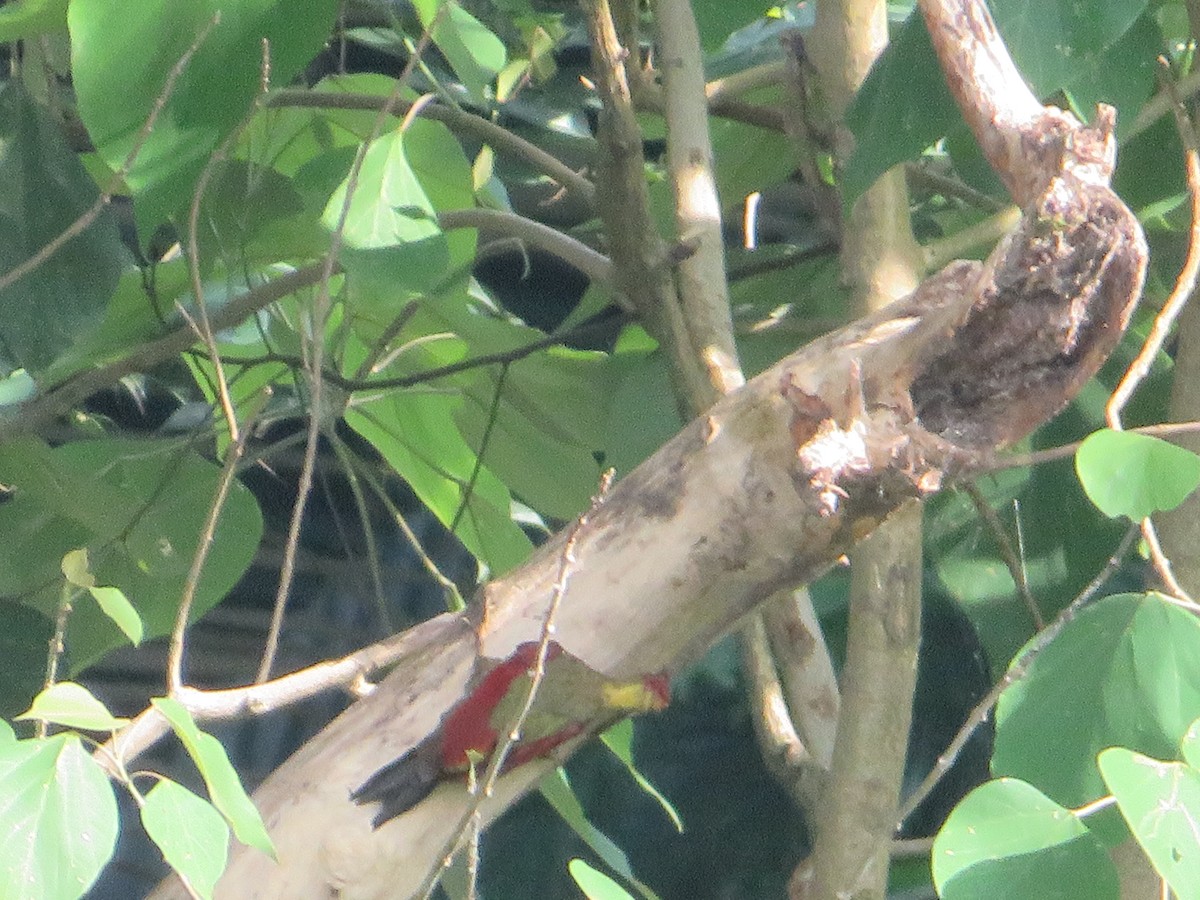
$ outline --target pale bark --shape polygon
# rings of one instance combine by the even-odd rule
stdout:
[[[890,842],[894,831],[909,730],[919,644],[923,554],[921,506],[913,502],[852,550],[846,661],[842,678],[842,701],[830,780],[814,812],[815,841],[813,854],[800,865],[791,885],[792,896],[821,900],[846,896],[881,899],[886,893]],[[898,166],[885,174],[856,201],[841,230],[841,276],[860,312],[875,311],[912,290],[922,276],[921,252],[912,233],[904,169]],[[830,98],[839,131],[843,129],[840,117],[887,42],[887,10],[882,0],[821,0],[812,42],[823,90]],[[848,139],[837,141],[842,163]]]
[[[1015,181],[1043,187],[1025,200],[1023,221],[984,264],[956,263],[924,282],[912,295],[802,349],[717,403],[617,485],[583,526],[574,530],[571,584],[555,616],[555,640],[594,669],[621,679],[682,669],[779,588],[816,578],[899,506],[937,490],[945,476],[987,467],[993,451],[1019,440],[1062,408],[1099,367],[1116,344],[1140,293],[1148,253],[1136,219],[1107,186],[1112,164],[1113,116],[1103,110],[1093,128],[1065,127],[1062,112],[1027,122],[1030,141],[1003,142],[1009,162],[1022,147],[1035,151],[1017,161],[1041,171]],[[507,658],[519,643],[539,638],[559,574],[565,536],[559,535],[520,569],[486,587],[466,617],[445,615],[412,630],[410,651],[373,694],[353,706],[273,774],[255,796],[280,853],[279,863],[239,846],[217,891],[221,898],[407,897],[420,885],[473,800],[462,786],[448,785],[378,830],[370,829],[374,808],[354,805],[348,797],[370,774],[422,740],[462,696],[479,657]],[[550,760],[506,775],[483,814],[493,817],[553,764]],[[603,724],[605,711],[580,708],[580,718]],[[156,896],[183,896],[178,885],[166,884]]]
[[[555,623],[558,643],[599,671],[622,678],[683,668],[780,586],[814,579],[900,504],[935,490],[947,468],[964,473],[1056,412],[1095,370],[1119,337],[1144,276],[1145,246],[1135,219],[1105,187],[1081,185],[1071,200],[1074,226],[1046,234],[1044,206],[1031,209],[1023,228],[1000,247],[986,265],[959,263],[925,281],[914,295],[800,350],[712,407],[620,483],[576,536],[575,567]],[[239,846],[218,891],[220,897],[405,897],[420,883],[470,799],[464,789],[448,786],[377,831],[369,826],[374,809],[353,805],[348,795],[373,772],[424,738],[462,694],[477,653],[497,660],[539,634],[559,568],[560,535],[514,573],[487,586],[467,617],[442,616],[412,630],[412,650],[372,695],[354,705],[270,777],[255,797],[280,851],[280,863]],[[1062,342],[1064,308],[1075,311],[1080,278],[1086,282],[1089,307],[1073,333],[1074,349],[1047,362],[1039,353],[1012,353],[996,365],[974,351],[971,335],[1036,289],[1045,339]],[[502,779],[500,792],[484,813],[495,814],[547,769],[533,764]],[[921,427],[926,415],[939,424],[937,435]],[[177,884],[156,896],[181,896]]]

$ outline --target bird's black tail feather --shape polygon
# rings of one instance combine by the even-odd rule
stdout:
[[[434,789],[442,778],[441,759],[436,742],[426,742],[415,747],[398,759],[380,769],[351,794],[351,799],[358,804],[378,802],[380,807],[373,821],[373,827],[377,828],[412,808],[426,798]]]

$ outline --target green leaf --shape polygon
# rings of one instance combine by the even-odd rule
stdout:
[[[185,707],[171,698],[153,698],[151,703],[169,722],[203,777],[213,804],[225,817],[242,843],[254,847],[275,858],[275,850],[258,811],[242,786],[240,780],[223,747],[216,738],[200,730]]]
[[[10,896],[28,900],[74,900],[85,893],[113,854],[118,830],[117,806],[108,777],[74,735],[57,735],[51,738],[21,741],[0,741],[0,832],[9,837],[0,843],[0,887]]]
[[[855,149],[841,176],[843,202],[847,209],[881,174],[900,162],[914,158],[961,121],[961,116],[946,86],[921,13],[915,10],[893,36],[891,42],[872,67],[846,114],[846,123],[855,136]]]
[[[608,876],[597,870],[580,858],[574,858],[568,864],[568,871],[586,897],[590,900],[633,900],[633,896],[626,891],[615,881]]]
[[[143,637],[144,627],[140,616],[120,588],[112,586],[96,586],[89,588],[89,592],[96,601],[105,615],[116,624],[129,639],[134,646],[139,646]]]
[[[69,551],[63,558],[62,571],[69,584],[87,588],[106,616],[116,624],[135,646],[139,646],[143,635],[143,624],[138,613],[119,588],[108,586],[96,586],[95,579],[90,570],[86,548]]]
[[[228,855],[229,828],[219,812],[208,802],[170,779],[161,779],[146,795],[141,811],[141,818],[147,834],[160,849],[166,862],[204,899],[212,898],[216,883],[225,869]]]
[[[45,263],[0,292],[0,375],[21,367],[36,378],[57,356],[69,349],[82,332],[99,322],[124,268],[133,262],[121,241],[112,209],[105,207],[95,222],[51,256]],[[19,82],[10,80],[0,84],[0,201],[0,272],[6,273],[29,260],[85,213],[98,197],[97,187],[63,139],[61,126],[25,94]]]
[[[34,700],[28,711],[16,717],[18,721],[39,720],[89,731],[114,731],[128,723],[128,719],[113,716],[107,709],[87,688],[73,682],[58,682],[41,692]]]
[[[70,443],[52,449],[35,438],[21,438],[0,445],[0,482],[18,488],[0,510],[0,590],[53,618],[60,597],[62,556],[73,549],[88,547],[91,570],[101,585],[116,587],[137,601],[146,636],[166,635],[173,628],[182,592],[221,472],[217,465],[200,457],[184,440],[108,438]],[[198,617],[221,599],[243,574],[255,554],[263,523],[256,502],[245,486],[235,482],[221,515],[206,566],[196,592],[193,615]],[[68,624],[67,643],[73,672],[85,667],[109,650],[130,640],[96,604],[78,604]]]
[[[1029,784],[1006,778],[988,782],[975,789],[955,808],[936,837],[931,860],[935,885],[942,900],[970,900],[987,896],[988,900],[1060,900],[1065,897],[1086,897],[1090,900],[1117,900],[1119,895],[1117,873],[1101,842],[1070,811],[1054,803]]]
[[[601,741],[626,767],[629,773],[641,789],[655,800],[667,815],[678,833],[683,833],[684,829],[682,821],[678,813],[670,802],[637,768],[632,755],[633,721],[627,718],[619,722],[600,735]]]
[[[43,688],[47,647],[54,631],[53,622],[40,612],[10,600],[0,599],[0,719],[14,716],[30,706],[33,697]]]
[[[1200,718],[1190,725],[1181,742],[1181,758],[1194,768],[1200,769]]]
[[[413,5],[417,10],[422,24],[426,29],[433,25],[432,40],[448,61],[461,82],[476,99],[486,98],[490,84],[505,65],[506,53],[503,43],[490,30],[453,0],[416,0]]]
[[[219,11],[220,17],[183,72],[126,179],[134,192],[137,214],[144,234],[190,200],[198,176],[213,150],[235,128],[261,90],[263,42],[270,42],[270,76],[275,85],[287,85],[323,46],[333,24],[337,6],[336,0],[310,0],[299,15],[293,4],[277,0],[197,0],[183,4],[168,0],[142,0],[134,16],[117,0],[74,0],[67,11],[72,51],[72,74],[80,113],[99,154],[111,168],[120,168],[138,138],[155,104],[161,100],[169,74]]]
[[[1080,613],[1033,662],[1025,676],[1006,690],[998,703],[992,773],[1017,777],[1034,784],[1063,805],[1078,806],[1106,793],[1094,761],[1104,747],[1123,746],[1161,758],[1172,758],[1200,706],[1200,621],[1156,594],[1140,595],[1124,594],[1106,598]]]
[[[1156,83],[1156,59],[1166,44],[1153,10],[1147,8],[1126,32],[1103,52],[1072,68],[1070,75],[1069,96],[1073,106],[1084,121],[1092,118],[1097,103],[1106,103],[1117,109],[1117,136],[1122,139],[1137,120],[1136,113],[1154,91]]]
[[[633,875],[627,856],[615,843],[589,821],[567,779],[565,772],[560,768],[542,779],[538,787],[543,796],[570,827],[605,864],[624,878],[647,900],[657,900],[656,895]]]
[[[374,140],[367,149],[350,200],[342,232],[346,247],[360,249],[375,249],[420,242],[439,236],[441,231],[436,221],[436,212],[410,165],[405,151],[406,133],[395,129]],[[323,214],[322,221],[329,230],[335,229],[341,218],[351,183],[348,175],[336,192],[331,196]]]
[[[1045,97],[1071,84],[1080,84],[1082,102],[1089,106],[1079,111],[1090,118],[1094,99],[1122,102],[1120,123],[1132,124],[1132,112],[1152,87],[1153,73],[1146,67],[1156,51],[1142,55],[1152,23],[1148,20],[1115,56],[1113,50],[1147,8],[1147,0],[1127,0],[1081,5],[1070,0],[998,0],[990,4],[998,27],[1020,71],[1037,96]],[[958,126],[962,119],[945,84],[920,11],[912,13],[873,66],[848,111],[845,119],[855,136],[855,150],[842,175],[843,199],[848,208],[886,169],[912,158]]]
[[[68,0],[20,0],[0,6],[0,43],[10,43],[20,40],[25,40],[65,28]]]
[[[83,588],[89,588],[95,585],[95,579],[91,572],[86,548],[70,550],[63,557],[61,565],[62,572],[68,583]]]
[[[460,229],[444,235],[436,219],[439,212],[474,207],[470,168],[460,145],[443,123],[417,119],[376,139],[367,149],[349,205],[343,232],[345,244],[343,263],[348,273],[369,284],[368,295],[378,294],[388,313],[394,316],[397,294],[430,290],[450,272],[473,259],[475,243],[474,231]],[[340,219],[349,186],[348,176],[328,200],[322,219],[326,229],[334,229]]]
[[[609,360],[602,355],[558,348],[528,357],[509,369],[502,383],[489,372],[469,384],[472,401],[460,407],[455,418],[470,445],[481,446],[493,406],[494,392],[499,384],[503,391],[488,438],[484,457],[489,467],[515,495],[544,516],[565,519],[579,514],[595,491],[601,469],[593,453],[603,445],[612,393]],[[511,339],[522,344],[536,337],[526,328],[517,328]],[[471,337],[497,323],[484,320]]]
[[[1200,898],[1200,772],[1184,763],[1158,761],[1122,747],[1114,747],[1101,752],[1098,761],[1100,770],[1134,836],[1158,871],[1179,898]]]
[[[1038,96],[1045,97],[1054,91],[1071,83],[1081,70],[1107,54],[1109,47],[1120,39],[1147,7],[1149,0],[1106,0],[1096,3],[1081,4],[1072,0],[999,0],[992,4],[997,26],[1018,68]]]
[[[494,573],[506,571],[527,558],[531,542],[511,517],[511,496],[485,465],[477,469],[477,455],[465,442],[454,425],[455,408],[463,401],[453,396],[413,391],[396,391],[358,405],[346,411],[346,423],[370,442],[447,527],[457,521],[456,535],[475,556],[485,562]],[[464,487],[471,483],[474,474],[474,485],[469,497],[464,498]],[[458,515],[465,498],[467,503],[466,514]]]
[[[712,51],[721,46],[734,32],[751,24],[762,18],[771,5],[760,0],[717,0],[717,2],[703,2],[693,3],[694,12],[703,47],[707,51]],[[777,45],[778,37],[772,32],[769,36],[776,39],[772,42]]]
[[[1200,483],[1200,456],[1176,445],[1148,435],[1104,429],[1091,434],[1081,445],[1075,456],[1076,471],[1090,499],[1102,512],[1111,517],[1124,515],[1137,522],[1157,512],[1176,508]]]

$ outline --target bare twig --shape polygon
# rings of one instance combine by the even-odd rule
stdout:
[[[1121,414],[1137,387],[1149,373],[1176,320],[1194,291],[1200,274],[1200,157],[1193,123],[1177,96],[1173,108],[1177,127],[1185,149],[1185,165],[1192,217],[1186,258],[1170,294],[1153,323],[1150,333],[1137,356],[1129,366],[1106,406],[1106,418],[1110,427],[1117,430],[1122,429]],[[1141,525],[1155,571],[1165,587],[1181,599],[1191,599],[1175,576],[1170,561],[1162,549],[1153,521],[1146,517]],[[1175,90],[1166,72],[1162,80],[1169,95]],[[1165,72],[1167,61],[1159,59]]]
[[[581,272],[593,281],[602,284],[611,284],[613,279],[612,264],[607,257],[578,240],[539,222],[509,212],[477,208],[441,212],[438,217],[439,226],[444,230],[463,228],[491,229],[552,253]]]
[[[475,450],[475,458],[467,482],[461,486],[461,499],[448,526],[449,533],[456,535],[458,527],[464,517],[470,513],[470,502],[482,471],[486,452],[496,425],[509,371],[509,364],[502,364],[492,391],[492,395],[479,445]]]
[[[76,594],[76,586],[64,578],[56,608],[54,629],[48,642],[47,663],[43,683],[43,690],[49,690],[56,682],[58,668],[62,655],[65,651],[65,639],[67,627],[73,608],[73,601]],[[44,738],[48,731],[48,722],[44,719],[37,719],[35,733],[40,738]]]
[[[205,347],[214,370],[215,387],[221,409],[224,413],[231,443],[239,443],[239,431],[236,412],[225,375],[214,332],[211,325],[201,274],[199,247],[199,221],[201,204],[208,185],[219,164],[225,160],[231,147],[238,141],[261,105],[257,101],[241,122],[210,156],[199,176],[192,197],[187,224],[187,261],[193,296],[198,314],[195,321],[182,303],[176,302],[176,309],[194,330]]]
[[[473,136],[487,143],[499,152],[517,156],[551,178],[590,207],[594,203],[595,187],[591,182],[552,155],[501,126],[460,108],[439,103],[424,105],[419,113],[424,117],[443,122],[453,131]],[[347,93],[316,92],[286,88],[273,94],[267,100],[267,106],[342,109],[381,109],[389,99],[381,96]],[[407,112],[411,106],[402,99],[392,107],[398,115]]]
[[[939,269],[954,260],[968,255],[979,248],[993,245],[1016,226],[1021,217],[1020,209],[1013,204],[975,224],[959,230],[948,236],[927,243],[920,249],[926,269],[930,271]]]
[[[607,188],[597,196],[597,209],[604,225],[614,269],[617,290],[625,296],[645,326],[659,342],[667,356],[677,404],[684,419],[713,400],[714,392],[710,365],[696,354],[684,317],[671,266],[670,253],[651,215],[641,131],[632,101],[626,63],[628,55],[615,30],[609,0],[584,0],[583,4],[592,45],[593,72],[597,93],[602,103],[597,132],[598,141],[597,180]],[[704,398],[699,407],[695,398]]]
[[[511,350],[484,354],[409,375],[379,378],[348,378],[335,371],[327,370],[322,374],[326,381],[343,390],[351,392],[409,387],[426,383],[474,369],[501,364],[511,364],[543,350],[562,345],[566,341],[574,337],[588,334],[603,323],[590,320],[563,332],[550,335]],[[302,365],[303,361],[297,356],[279,353],[271,353],[252,357],[224,356],[225,363],[245,366],[277,362],[295,366]]]
[[[812,756],[797,731],[792,714],[785,699],[780,674],[776,669],[764,617],[756,614],[741,631],[740,638],[743,658],[742,667],[751,682],[750,698],[753,708],[753,721],[762,757],[778,782],[792,793],[794,802],[802,809],[810,809],[814,800],[811,781],[802,777]]]
[[[788,710],[803,741],[817,767],[826,772],[832,767],[840,705],[840,694],[835,670],[808,588],[801,587],[771,601],[765,606],[763,615],[775,664],[778,670]]]
[[[362,459],[352,454],[348,453],[340,441],[334,440],[334,446],[342,463],[348,470],[355,471],[367,484],[392,517],[427,573],[442,587],[448,600],[447,608],[451,610],[462,610],[465,606],[465,602],[456,584],[440,570],[436,562],[425,550],[417,534],[408,523],[407,519],[383,485]]]
[[[727,290],[720,204],[716,190],[700,38],[690,4],[687,0],[654,0],[653,7],[662,67],[667,135],[667,169],[673,187],[676,239],[693,251],[676,266],[677,295],[686,345],[675,351],[700,359],[708,374],[707,392],[696,384],[688,399],[695,412],[706,408],[719,396],[745,383],[737,355]]]
[[[290,706],[330,690],[346,690],[367,682],[376,674],[392,665],[403,656],[411,642],[411,635],[401,633],[336,660],[326,661],[264,683],[224,690],[206,691],[184,686],[174,695],[198,721],[224,721],[261,715]],[[97,750],[97,759],[104,759],[106,753],[128,765],[170,731],[170,727],[165,718],[154,708],[148,708]]]
[[[145,371],[184,352],[197,341],[191,325],[185,324],[166,335],[143,344],[111,363],[79,373],[48,392],[26,403],[17,417],[0,422],[0,440],[18,432],[34,432],[98,390],[131,374]],[[213,313],[211,323],[215,332],[239,323],[250,314],[293,293],[318,283],[324,275],[325,265],[323,261],[299,269],[250,289]]]
[[[279,582],[256,682],[263,683],[269,679],[277,652],[287,600],[293,579],[303,516],[311,486],[319,439],[326,415],[322,408],[324,379],[322,373],[325,348],[324,331],[331,305],[329,286],[341,248],[345,228],[361,171],[371,144],[378,138],[401,99],[401,94],[421,56],[431,39],[432,30],[449,7],[442,6],[423,34],[391,94],[379,109],[369,137],[361,142],[347,176],[345,194],[336,224],[331,233],[330,246],[318,291],[311,310],[310,358],[307,366],[309,389],[309,417],[307,438],[296,498],[292,511]]]
[[[220,20],[219,10],[201,29],[192,43],[168,73],[162,90],[157,97],[145,122],[136,136],[129,152],[107,187],[97,198],[94,204],[60,234],[36,253],[0,277],[0,291],[4,290],[26,275],[38,268],[63,246],[92,224],[112,198],[116,190],[131,170],[175,88],[177,82],[190,63],[194,55]]]
[[[1131,526],[1102,570],[1056,618],[1049,626],[1040,632],[1026,650],[1010,667],[1003,677],[974,708],[932,770],[902,805],[897,820],[896,829],[900,828],[906,818],[917,808],[952,767],[974,732],[988,717],[1001,695],[1008,687],[1024,678],[1033,662],[1103,587],[1123,563],[1139,532],[1138,526]]]
[[[984,473],[989,473],[1037,465],[1072,457],[1078,450],[1083,441],[1077,441],[1055,447],[1024,453],[1005,454],[988,461],[983,461],[977,471]],[[1167,423],[1124,429],[1129,432],[1150,435],[1158,437],[1200,433],[1200,421],[1177,423]]]
[[[1009,571],[1019,594],[1029,612],[1036,631],[1040,631],[1045,625],[1040,609],[1030,590],[1023,561],[1016,547],[1014,547],[999,517],[975,483],[970,481],[961,483],[960,488],[967,494],[997,545],[1001,557]]]
[[[1121,429],[1120,415],[1138,386],[1149,373],[1179,314],[1194,291],[1200,272],[1200,157],[1191,123],[1180,105],[1175,105],[1177,123],[1184,142],[1186,175],[1190,198],[1192,219],[1186,258],[1170,294],[1155,319],[1151,330],[1138,355],[1130,365],[1106,405],[1106,417],[1111,427]]]
[[[886,824],[898,805],[915,686],[923,585],[922,510],[916,503],[900,509],[852,550],[846,659],[841,678],[841,701],[830,772],[815,811],[815,843],[811,857],[796,870],[788,887],[793,898],[829,900],[841,896],[881,897],[886,889],[891,833]],[[854,304],[860,312],[880,310],[918,285],[922,272],[920,252],[912,233],[904,171],[899,166],[886,173],[859,199],[841,223],[841,203],[823,202],[840,240],[842,282],[850,286]],[[812,155],[822,125],[832,130],[838,163],[845,163],[848,153],[843,114],[887,41],[886,5],[878,0],[825,0],[819,5],[810,48],[830,114],[829,124],[809,122],[809,104],[792,125],[798,152]],[[798,103],[807,99],[807,66],[798,40],[785,45],[792,60],[792,93]],[[861,371],[856,367],[850,372],[851,393],[858,391]]]
[[[575,520],[567,534],[559,558],[557,575],[543,621],[534,662],[529,672],[530,683],[523,705],[490,759],[486,772],[477,782],[475,793],[437,859],[437,864],[428,874],[417,895],[427,900],[432,894],[442,873],[452,862],[458,847],[472,824],[477,828],[483,803],[492,793],[509,754],[518,742],[546,673],[546,666],[555,630],[555,620],[567,590],[570,578],[577,564],[575,548],[580,532],[602,504],[613,479],[614,471],[609,469],[602,475],[599,488],[588,509]]]
[[[167,687],[169,696],[175,696],[184,687],[183,672],[187,630],[190,624],[192,606],[204,567],[213,544],[220,516],[234,481],[238,464],[245,452],[245,443],[249,433],[248,428],[229,446],[204,525],[201,531],[191,566],[181,594],[167,655]],[[270,396],[269,390],[262,394],[258,406],[250,412],[251,421]]]

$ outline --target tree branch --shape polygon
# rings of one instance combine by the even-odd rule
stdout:
[[[1147,253],[1135,218],[1103,186],[1078,184],[1066,212],[1075,224],[1064,233],[1046,235],[1044,203],[984,263],[958,263],[925,281],[912,295],[798,351],[722,400],[611,489],[605,503],[576,534],[571,601],[558,612],[555,640],[594,670],[622,679],[683,668],[782,586],[806,582],[824,572],[861,537],[905,502],[934,492],[948,471],[968,476],[1065,404],[1111,350],[1141,288]],[[370,827],[374,812],[348,800],[364,778],[425,738],[462,695],[478,657],[507,659],[519,644],[536,637],[551,598],[565,536],[560,534],[518,570],[484,588],[467,617],[446,614],[409,632],[411,652],[373,694],[354,705],[271,776],[255,796],[282,858],[278,865],[254,851],[236,847],[221,886],[225,896],[267,895],[325,899],[333,889],[359,897],[403,897],[412,892],[471,796],[450,784],[376,831]],[[957,367],[961,344],[1027,294],[1036,297],[1044,331],[1062,339],[1062,310],[1075,310],[1088,324],[1072,331],[1077,343],[1049,368],[1039,356],[1012,352],[1003,385],[994,366]],[[487,821],[553,766],[552,760],[520,767],[499,781],[496,797],[482,811]],[[1088,274],[1089,291],[1059,293],[1066,272]],[[968,398],[984,387],[993,402],[945,404],[941,392]],[[179,896],[168,885],[156,897]]]

